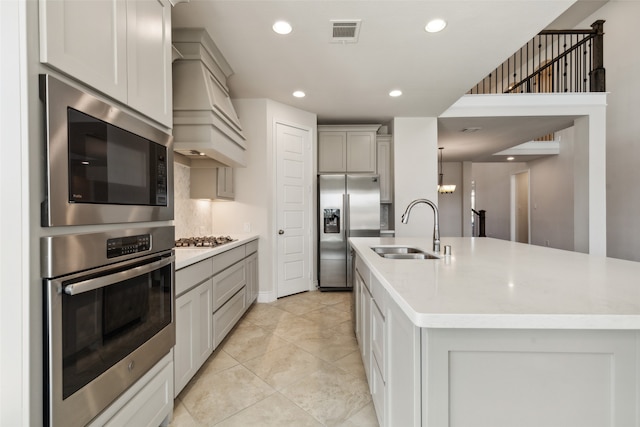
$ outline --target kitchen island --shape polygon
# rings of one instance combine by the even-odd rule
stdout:
[[[385,259],[370,248],[380,246],[410,246],[430,253],[431,238],[351,238],[350,242],[356,253],[355,262],[356,332],[380,425],[393,426],[638,426],[640,375],[639,339],[640,323],[640,263],[631,262],[485,238],[443,238],[442,245],[452,246],[452,255],[435,259]]]

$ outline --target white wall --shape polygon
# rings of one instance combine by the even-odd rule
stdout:
[[[575,232],[574,211],[574,126],[556,133],[556,138],[560,140],[560,155],[543,158],[526,163],[474,163],[472,167],[473,178],[476,182],[476,210],[483,209],[487,211],[487,221],[486,228],[487,236],[508,240],[510,236],[510,176],[516,173],[529,170],[530,174],[530,231],[532,244],[567,250],[576,250],[574,243]],[[584,211],[578,214],[587,219],[588,213]]]
[[[511,175],[520,172],[526,171],[528,168],[526,163],[474,163],[472,166],[472,178],[476,184],[476,210],[486,210],[486,221],[485,226],[486,236],[506,240],[510,240],[510,190],[510,185]]]
[[[28,318],[30,310],[29,262],[28,249],[29,234],[28,207],[28,169],[27,165],[28,127],[26,88],[26,25],[25,2],[11,1],[0,1],[0,94],[0,182],[0,237],[3,243],[0,248],[0,426],[16,426],[37,425],[39,412],[31,414],[29,398],[29,366],[30,332]]]
[[[249,148],[247,152],[247,167],[235,169],[235,202],[212,202],[213,234],[226,233],[243,233],[245,223],[250,224],[251,232],[259,234],[259,278],[260,286],[258,300],[262,302],[274,301],[276,297],[275,268],[276,235],[274,222],[275,196],[275,178],[274,173],[275,157],[274,136],[275,122],[295,124],[311,129],[313,141],[312,153],[316,151],[317,118],[315,114],[267,99],[237,99],[233,102],[242,123]],[[311,267],[315,258],[315,242],[312,238],[311,249]],[[313,166],[308,172],[312,177],[316,175],[315,154],[312,161]],[[315,204],[308,217],[315,218]],[[311,277],[316,277],[314,267]],[[312,197],[315,201],[315,192]]]
[[[640,2],[611,0],[577,27],[585,28],[598,19],[604,19],[604,64],[606,71],[606,88],[609,93],[608,98],[606,132],[607,146],[606,152],[607,220],[607,252],[608,256],[636,261],[640,261],[640,185],[640,168],[637,163],[640,158],[640,104],[637,99],[640,94],[640,55],[636,47],[640,44],[640,34],[637,30],[638,17],[640,16]]]
[[[529,162],[530,171],[531,203],[530,209],[531,217],[531,244],[569,250],[574,250],[574,158],[574,127],[556,132],[555,138],[560,140],[560,153],[556,156],[552,156]],[[588,216],[585,211],[582,216]]]
[[[431,238],[433,234],[433,214],[431,208],[424,204],[417,205],[411,213],[409,224],[401,224],[401,216],[410,202],[415,199],[426,198],[437,204],[437,119],[428,117],[413,117],[411,118],[393,118],[394,143],[394,187],[395,201],[394,205],[395,215],[395,235],[399,237],[414,236],[422,236]]]
[[[446,194],[438,194],[438,204],[440,216],[440,231],[442,237],[462,237],[463,219],[470,222],[470,211],[463,213],[463,173],[462,175],[463,165],[461,162],[443,162],[442,168],[444,176],[443,185],[452,184],[456,185],[456,189],[454,193]]]

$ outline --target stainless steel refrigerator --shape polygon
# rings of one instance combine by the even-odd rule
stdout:
[[[318,223],[319,227],[318,242],[318,277],[320,290],[347,290],[352,288],[351,253],[348,241],[348,237],[378,237],[380,233],[380,196],[379,179],[377,175],[325,174],[318,176],[318,186],[319,212]]]

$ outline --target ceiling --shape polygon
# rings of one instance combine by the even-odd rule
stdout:
[[[174,27],[205,27],[235,72],[228,81],[232,98],[267,98],[317,114],[319,124],[370,123],[387,123],[394,117],[437,117],[507,57],[545,27],[570,29],[605,2],[582,0],[572,5],[575,0],[513,0],[509,1],[461,0],[295,0],[288,1],[252,0],[191,0],[174,6],[172,17]],[[480,160],[489,154],[526,141],[522,136],[564,125],[566,118],[535,120],[501,120],[489,118],[473,119],[475,125],[453,118],[439,120],[439,144],[446,147],[444,161]],[[331,19],[362,20],[357,43],[331,43]],[[427,33],[423,27],[432,18],[444,18],[448,25],[441,33]],[[290,35],[277,35],[271,28],[276,20],[286,20],[294,27]],[[461,136],[459,128],[481,126],[484,131]],[[402,89],[403,96],[392,98],[387,94],[393,89]],[[305,91],[306,98],[294,98],[291,94],[297,90]]]

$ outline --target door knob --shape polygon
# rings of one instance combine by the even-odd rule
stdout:
[[[278,234],[282,235],[283,233],[284,235],[284,230],[280,229],[278,232]]]

